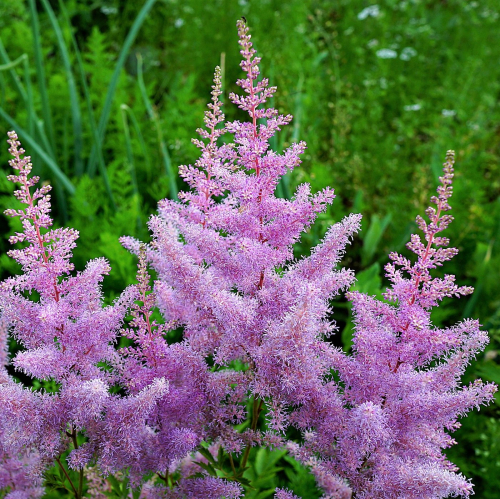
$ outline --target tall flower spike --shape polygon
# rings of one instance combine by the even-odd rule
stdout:
[[[218,98],[220,90],[218,70],[215,75],[211,103],[205,117],[206,130],[198,130],[202,140],[196,140],[202,156],[193,166],[182,166],[180,172],[193,190],[179,195],[182,204],[167,200],[159,202],[159,215],[151,218],[152,244],[146,248],[148,259],[157,274],[154,291],[165,320],[184,326],[183,347],[199,359],[197,365],[174,361],[180,368],[176,375],[185,377],[181,383],[172,379],[170,346],[161,352],[166,356],[158,363],[158,373],[171,381],[171,390],[195,380],[193,401],[205,400],[201,432],[227,450],[242,454],[241,460],[244,467],[251,446],[261,442],[285,442],[282,432],[292,423],[302,429],[309,427],[305,414],[298,414],[301,406],[313,400],[320,406],[329,396],[322,394],[324,379],[330,372],[333,347],[322,338],[335,328],[325,320],[330,310],[328,300],[349,287],[354,279],[353,272],[335,269],[350,239],[359,228],[360,215],[352,215],[330,230],[322,243],[312,255],[297,262],[293,261],[293,245],[335,197],[331,188],[313,195],[308,184],[299,185],[291,200],[276,197],[275,193],[280,177],[300,164],[305,142],[293,144],[281,154],[270,150],[269,139],[293,119],[264,106],[276,89],[265,79],[259,80],[259,63],[246,26],[240,21],[238,27],[245,77],[237,81],[244,95],[230,94],[230,100],[249,114],[247,120],[222,123]],[[243,420],[247,396],[253,398],[253,418],[258,417],[266,400],[271,426],[276,431],[264,436],[254,426],[240,435],[232,426]],[[318,480],[330,491],[348,489],[343,480],[331,482],[320,462],[317,468]],[[122,238],[124,245],[139,255],[141,244],[129,238]],[[233,142],[217,143],[219,129],[234,135]],[[235,373],[230,364],[234,361],[244,365],[245,371]],[[213,357],[214,367],[209,369],[204,359]],[[181,407],[172,396],[167,403]]]
[[[438,236],[451,222],[449,199],[452,193],[453,153],[448,151],[437,195],[431,198],[436,207],[428,208],[429,224],[419,217],[417,222],[424,235],[425,244],[418,235],[413,235],[408,246],[418,257],[415,263],[395,253],[390,254],[392,262],[385,267],[392,285],[384,295],[391,303],[385,303],[358,292],[347,294],[353,305],[355,329],[353,340],[353,355],[349,357],[339,352],[333,363],[344,386],[342,394],[344,410],[336,408],[338,429],[326,428],[320,430],[311,442],[312,450],[327,449],[328,442],[336,441],[335,449],[326,452],[333,459],[324,465],[346,479],[359,499],[398,498],[418,499],[422,497],[437,499],[451,495],[466,497],[472,493],[472,485],[444,456],[442,450],[454,444],[449,433],[458,427],[457,419],[473,408],[492,401],[497,386],[477,381],[468,386],[461,386],[460,378],[469,362],[488,342],[487,334],[479,329],[478,321],[466,320],[453,327],[440,329],[432,326],[430,313],[443,297],[471,293],[471,288],[455,286],[454,276],[432,277],[431,271],[455,255],[458,250],[446,248],[449,239]]]
[[[21,289],[27,289],[27,284],[38,291],[42,296],[51,295],[55,300],[59,299],[60,292],[57,285],[57,277],[64,274],[68,274],[74,268],[69,260],[72,250],[76,246],[75,242],[79,233],[73,229],[61,229],[49,230],[43,235],[41,229],[49,229],[53,223],[50,213],[50,185],[45,185],[36,189],[32,195],[30,188],[38,183],[39,177],[29,177],[32,167],[30,156],[23,157],[25,151],[20,146],[16,132],[8,132],[10,147],[9,151],[13,158],[8,163],[20,173],[6,177],[11,181],[22,185],[14,194],[19,201],[27,206],[25,210],[5,209],[5,214],[11,217],[20,217],[24,231],[11,236],[9,241],[13,244],[25,241],[29,243],[26,248],[9,250],[8,254],[22,265],[25,279],[17,279],[17,286]]]
[[[435,236],[446,229],[453,219],[452,215],[442,214],[452,209],[448,201],[452,194],[452,181],[454,174],[454,152],[448,150],[443,168],[443,174],[440,178],[440,184],[437,190],[438,196],[431,196],[431,202],[437,206],[427,208],[426,213],[429,218],[429,224],[420,216],[417,217],[417,225],[422,230],[426,243],[423,243],[418,235],[412,235],[407,247],[418,256],[417,261],[413,266],[405,257],[393,252],[389,256],[394,263],[386,265],[387,276],[394,286],[385,293],[384,297],[390,301],[401,300],[406,301],[410,307],[416,302],[425,309],[434,306],[445,297],[465,295],[472,293],[474,288],[466,286],[459,287],[454,284],[454,276],[448,275],[441,279],[431,277],[430,270],[442,265],[446,261],[454,257],[459,251],[455,248],[448,248],[449,238]],[[412,277],[409,282],[402,279],[401,272],[396,270],[398,265]]]

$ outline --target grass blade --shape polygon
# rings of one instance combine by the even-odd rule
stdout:
[[[142,59],[140,55],[138,55],[138,82],[143,99],[144,102],[151,120],[154,122],[156,129],[161,152],[164,162],[165,169],[169,182],[169,194],[171,199],[177,198],[178,191],[175,177],[173,173],[170,156],[166,144],[164,140],[160,122],[157,112],[155,111],[147,94],[147,91],[144,83],[142,67]]]
[[[63,61],[69,88],[74,138],[74,144],[75,172],[76,176],[81,176],[83,173],[83,163],[82,154],[83,144],[82,123],[77,91],[68,51],[64,39],[61,29],[52,8],[47,0],[41,0],[44,7],[48,15],[56,36]]]
[[[127,111],[128,107],[125,103],[120,106],[123,126],[124,128],[125,142],[126,146],[127,160],[128,162],[130,175],[132,182],[134,194],[138,195],[139,191],[137,184],[136,172],[133,154],[130,134],[130,130],[127,117]]]
[[[106,96],[98,127],[97,142],[93,144],[87,168],[87,172],[91,177],[95,175],[97,156],[97,150],[101,147],[105,135],[105,131],[109,118],[111,106],[119,76],[122,69],[131,46],[136,37],[139,30],[149,12],[157,0],[147,0],[137,16],[127,36],[119,55],[111,81]]]
[[[75,188],[71,182],[45,150],[40,147],[35,139],[26,131],[9,115],[0,106],[0,116],[7,121],[18,134],[21,139],[31,148],[36,152],[47,165],[54,175],[61,183],[64,188],[72,195],[75,193]]]
[[[128,114],[130,118],[133,128],[138,140],[141,147],[142,154],[143,154],[147,169],[148,173],[151,169],[151,161],[145,141],[139,123],[135,114],[131,108],[123,103],[122,107]]]
[[[25,108],[30,114],[32,119],[36,126],[41,139],[45,148],[46,153],[53,159],[55,158],[52,146],[50,144],[43,128],[43,122],[37,118],[37,116],[33,106],[28,107],[28,94],[14,68],[23,61],[23,58],[28,56],[24,54],[14,61],[11,61],[0,39],[0,57],[4,64],[0,68],[8,70],[21,97]]]
[[[30,71],[28,57],[25,57],[23,63],[24,61],[24,78],[27,91],[26,93],[27,97],[27,109],[33,109],[33,95],[30,75]],[[28,114],[28,132],[30,135],[34,135],[34,128],[35,124],[34,122],[33,115],[30,111]]]
[[[35,0],[29,0],[29,4],[32,30],[33,36],[33,44],[38,86],[41,100],[43,120],[47,131],[52,150],[55,148],[54,130],[53,128],[52,117],[46,84],[45,70],[43,60],[43,56],[41,48],[42,44],[40,34],[40,30],[38,18],[38,14],[36,8]]]
[[[91,101],[90,96],[90,92],[87,83],[81,53],[73,33],[71,23],[63,0],[59,0],[59,5],[64,18],[69,30],[76,58],[80,76],[80,80],[84,94],[86,103],[88,117],[88,121],[94,145],[99,143],[97,127]],[[100,145],[97,149],[97,159],[100,173],[102,177],[111,207],[112,211],[116,212],[116,206],[105,164]]]
[[[18,64],[20,64],[22,56],[23,57],[27,55],[25,53],[13,62],[11,61],[8,55],[0,38],[0,57],[3,63],[2,67],[5,67],[5,70],[9,70],[9,72],[20,95],[22,99],[26,102],[27,96],[25,91],[22,85],[19,77],[13,68]]]

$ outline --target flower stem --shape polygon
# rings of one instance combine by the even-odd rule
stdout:
[[[70,484],[73,491],[76,499],[81,499],[81,496],[78,491],[77,491],[66,470],[62,464],[59,457],[58,458],[57,456],[56,461],[60,467]]]
[[[259,417],[262,410],[263,401],[257,397],[254,397],[253,401],[251,429],[255,431],[257,427]],[[242,460],[239,467],[240,471],[244,469],[248,460],[249,455],[251,448],[249,444],[245,450]]]

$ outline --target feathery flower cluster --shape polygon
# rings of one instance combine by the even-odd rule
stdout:
[[[194,165],[180,166],[180,175],[192,190],[178,194],[181,201],[163,200],[149,223],[153,242],[145,244],[125,236],[121,243],[139,257],[138,284],[127,288],[112,306],[103,307],[100,283],[110,269],[104,258],[90,261],[84,271],[72,274],[71,253],[79,233],[72,229],[51,229],[49,185],[30,191],[38,182],[14,132],[9,133],[11,164],[19,173],[8,178],[21,185],[15,195],[27,208],[6,213],[21,218],[24,231],[11,237],[11,242],[28,244],[8,253],[22,265],[23,274],[3,281],[0,293],[0,487],[10,491],[6,497],[39,497],[43,493],[42,472],[54,463],[65,469],[60,456],[70,450],[66,463],[80,475],[72,485],[75,498],[81,499],[86,482],[93,498],[110,485],[103,480],[110,474],[127,473],[133,486],[154,475],[142,488],[141,498],[241,498],[251,446],[286,447],[291,455],[309,467],[326,499],[469,496],[472,486],[444,457],[441,450],[455,443],[448,433],[458,427],[457,418],[491,399],[496,387],[479,381],[462,388],[459,379],[470,359],[487,344],[487,336],[476,321],[467,320],[452,328],[441,329],[431,326],[430,311],[443,297],[469,294],[472,289],[455,285],[453,276],[433,278],[430,271],[456,255],[445,237],[437,236],[453,219],[448,215],[454,159],[449,152],[434,207],[427,210],[430,222],[417,218],[426,242],[413,235],[408,246],[418,257],[415,263],[394,253],[386,269],[391,284],[383,302],[357,292],[347,294],[353,305],[356,328],[352,355],[344,354],[327,340],[336,328],[329,318],[332,298],[347,290],[355,280],[352,271],[337,268],[347,244],[360,227],[360,215],[351,215],[332,227],[309,257],[293,260],[293,245],[335,197],[330,187],[314,195],[307,184],[300,185],[291,200],[277,198],[274,193],[282,175],[298,166],[306,143],[293,144],[280,155],[269,148],[269,139],[293,119],[265,106],[276,90],[265,78],[259,80],[259,63],[244,21],[237,22],[245,78],[237,81],[244,95],[229,94],[230,100],[247,114],[249,120],[226,122],[222,111],[220,69],[216,67],[212,98],[196,143],[202,155]],[[31,377],[58,383],[56,394],[22,388],[5,371],[7,329],[23,348],[12,360],[13,367]],[[285,432],[292,425],[304,435],[301,443],[286,440]],[[166,332],[182,327],[183,341],[169,345]],[[276,489],[276,499],[296,499],[290,490]],[[266,407],[267,430],[259,431],[259,416]],[[147,265],[153,266],[158,277],[151,288]],[[116,349],[119,337],[128,339],[130,346]],[[161,324],[152,318],[156,306],[164,318]],[[231,144],[219,140],[226,132],[235,136]]]

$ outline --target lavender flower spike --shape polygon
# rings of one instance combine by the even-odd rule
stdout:
[[[456,248],[447,248],[448,239],[437,235],[446,229],[452,219],[448,213],[452,187],[454,154],[448,151],[437,195],[430,199],[435,206],[427,209],[428,223],[418,216],[417,222],[424,235],[424,241],[417,235],[412,235],[408,248],[418,256],[415,263],[396,253],[390,255],[392,262],[386,266],[387,276],[392,284],[384,295],[391,303],[382,302],[358,292],[347,294],[353,305],[355,328],[352,357],[338,352],[333,364],[345,386],[341,393],[343,409],[338,409],[334,419],[342,426],[317,431],[311,443],[311,448],[325,449],[328,442],[336,442],[325,454],[331,459],[324,464],[348,481],[357,499],[405,497],[409,499],[468,496],[473,492],[471,484],[443,454],[442,450],[456,443],[449,433],[459,427],[457,419],[475,407],[491,402],[498,387],[478,380],[468,386],[461,386],[460,378],[469,362],[488,342],[487,334],[479,329],[479,322],[468,319],[452,327],[439,329],[431,324],[430,311],[444,297],[470,294],[473,289],[455,285],[454,276],[432,277],[431,271],[456,255]]]

